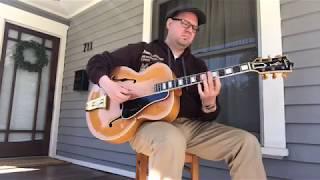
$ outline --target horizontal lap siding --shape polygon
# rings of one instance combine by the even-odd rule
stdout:
[[[108,144],[92,136],[88,129],[85,118],[85,113],[84,109],[88,92],[78,92],[73,90],[74,72],[77,70],[84,69],[90,57],[97,53],[100,53],[106,50],[112,51],[129,43],[141,41],[142,37],[143,5],[143,1],[139,0],[112,0],[108,1],[103,1],[71,19],[71,24],[68,32],[66,56],[63,84],[63,91],[61,103],[57,148],[58,155],[83,161],[132,171],[135,169],[135,155],[128,143],[117,145]],[[83,53],[83,43],[93,41],[93,50]]]
[[[319,156],[320,148],[320,136],[319,132],[320,126],[320,72],[320,62],[319,58],[320,52],[320,23],[318,23],[320,18],[320,1],[288,0],[285,1],[281,0],[281,8],[283,52],[289,59],[295,63],[294,70],[285,81],[285,103],[286,133],[287,147],[289,150],[289,156],[281,160],[271,159],[264,159],[265,166],[268,176],[272,179],[320,179],[320,160]]]

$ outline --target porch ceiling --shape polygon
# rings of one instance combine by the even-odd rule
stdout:
[[[66,19],[69,19],[92,6],[102,0],[44,0],[17,0],[19,1],[27,4],[40,9],[48,12],[62,17]]]

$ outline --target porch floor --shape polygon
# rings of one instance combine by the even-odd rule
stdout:
[[[0,166],[0,179],[7,180],[50,180],[90,180],[131,180],[131,178],[124,177],[107,173],[100,171],[88,168],[73,164],[69,163],[67,164],[60,164],[56,165],[25,167],[21,168],[17,167],[10,167]]]

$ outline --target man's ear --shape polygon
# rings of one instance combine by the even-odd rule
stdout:
[[[169,17],[166,22],[166,29],[169,29],[170,24],[171,26],[172,21],[171,17],[170,19]]]

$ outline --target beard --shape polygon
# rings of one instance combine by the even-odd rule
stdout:
[[[190,38],[183,37],[178,39],[177,40],[177,44],[181,47],[187,48],[188,47],[191,45],[192,41]]]

